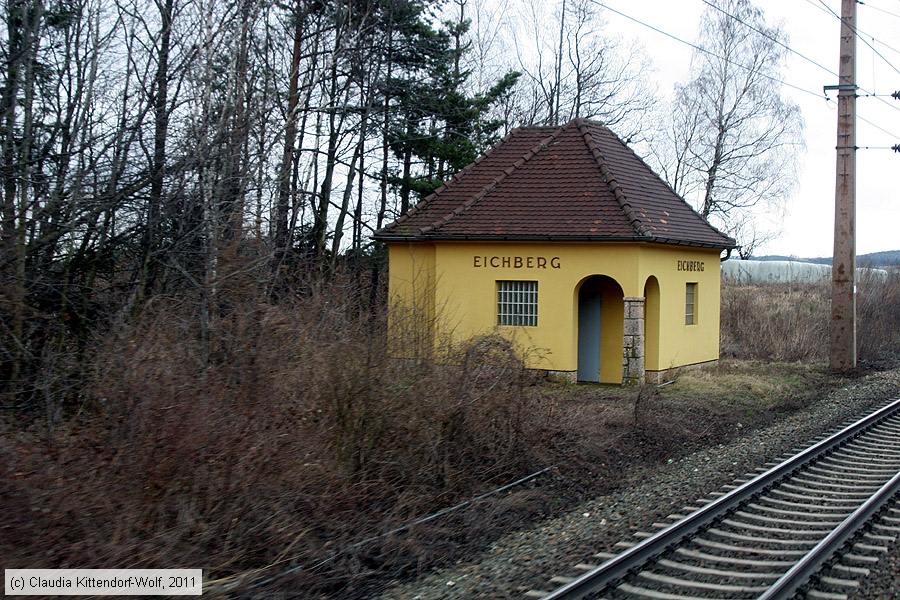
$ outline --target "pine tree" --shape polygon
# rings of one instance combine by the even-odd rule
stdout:
[[[394,101],[389,132],[389,145],[399,164],[397,171],[391,175],[391,183],[399,194],[401,215],[408,211],[413,201],[428,195],[474,159],[497,139],[497,132],[505,123],[489,117],[489,108],[511,90],[518,80],[519,72],[508,72],[484,95],[472,95],[467,92],[470,72],[461,68],[462,58],[469,47],[462,42],[469,27],[469,21],[461,17],[458,21],[444,23],[437,29],[429,23],[424,5],[419,4],[418,9],[405,14],[407,20],[396,22],[398,37],[403,40],[396,62],[402,75],[393,79],[390,93]]]

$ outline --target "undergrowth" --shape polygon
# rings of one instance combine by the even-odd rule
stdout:
[[[201,567],[214,592],[229,589],[243,595],[290,590],[291,595],[360,597],[371,579],[411,575],[589,493],[614,487],[629,466],[671,457],[769,422],[777,413],[797,409],[833,382],[821,367],[725,361],[717,370],[683,375],[675,385],[660,389],[570,385],[538,381],[504,339],[488,336],[468,341],[438,362],[426,353],[390,359],[385,315],[352,302],[353,293],[339,281],[274,305],[251,295],[235,299],[202,331],[194,314],[179,301],[157,299],[139,314],[93,339],[75,395],[79,403],[47,411],[53,418],[0,422],[0,500],[4,509],[0,550],[8,567]],[[789,361],[821,361],[826,344],[824,288],[788,286],[723,287],[723,352],[737,357]],[[893,280],[860,290],[860,355],[866,360],[887,360],[900,332],[900,286]],[[384,536],[394,528],[551,466],[540,486],[521,486],[508,493],[475,501],[469,508]],[[412,317],[401,330],[420,337],[422,326]],[[405,346],[419,349],[433,345],[426,335]]]
[[[830,310],[830,283],[767,283],[752,285],[741,285],[724,281],[722,288],[721,327],[721,355],[738,358],[783,361],[826,361],[828,357]],[[900,363],[900,275],[893,274],[884,280],[868,273],[858,283],[857,306],[857,343],[859,363],[863,366],[889,367]]]
[[[362,571],[417,569],[435,550],[421,545],[415,535],[388,536],[359,546],[358,542],[569,457],[569,444],[577,441],[576,412],[560,398],[524,393],[536,381],[505,339],[488,336],[470,341],[439,362],[424,356],[390,359],[384,314],[361,310],[337,284],[275,305],[246,299],[232,304],[227,316],[210,325],[211,335],[205,338],[179,302],[155,301],[135,319],[98,338],[88,365],[80,404],[50,429],[42,419],[27,425],[6,421],[0,439],[0,493],[5,512],[0,547],[8,567],[202,567],[206,578],[248,589],[295,564],[308,566],[265,586],[339,593]]]

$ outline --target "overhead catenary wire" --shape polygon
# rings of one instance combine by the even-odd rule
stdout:
[[[859,120],[864,122],[870,126],[890,136],[895,139],[900,138],[897,134],[887,129],[864,117],[857,112],[856,117]],[[831,98],[828,98],[828,105],[836,109],[836,105],[833,103]],[[871,149],[875,147],[873,147],[866,147]]]
[[[708,0],[702,0],[705,4],[722,13],[769,40],[781,46],[790,52],[800,57],[826,72],[835,77],[839,77],[838,73],[792,48],[780,40],[749,24],[743,20],[716,5]],[[857,96],[866,97],[873,97],[880,98],[887,95],[878,94],[860,87],[859,89],[866,93]],[[884,102],[896,110],[900,110],[900,107]]]
[[[742,64],[722,56],[699,45],[685,40],[677,36],[609,6],[600,0],[592,0],[592,2],[620,16],[690,47],[748,71],[753,69]],[[824,98],[830,105],[832,99],[825,94],[821,94],[783,80],[765,74],[759,73],[765,78],[819,98]],[[858,119],[879,130],[895,139],[900,137],[888,130],[857,114]],[[874,97],[891,107],[900,110],[898,107],[879,97]]]
[[[893,47],[882,40],[878,39],[862,30],[857,27],[856,30],[858,36],[865,36],[871,39],[873,43],[879,44],[885,48],[895,53],[900,54],[900,50]],[[803,0],[818,10],[822,11],[823,13],[832,17],[836,16],[840,21],[840,17],[838,16],[826,6],[821,5],[813,0]]]
[[[853,33],[879,57],[895,71],[900,75],[900,69],[892,63],[867,40],[866,37],[872,37],[873,41],[875,40],[874,36],[868,36],[868,34],[861,35],[861,32],[853,24],[845,23],[841,16],[836,13],[822,0],[818,0],[821,5],[825,7],[830,14],[849,27]]]
[[[860,120],[875,128],[888,135],[894,138],[900,138],[900,136],[888,130],[865,118],[858,114],[855,116]]]
[[[611,7],[599,0],[590,0],[595,4],[620,16],[672,39],[725,62],[750,72],[756,70],[743,64],[730,59],[697,44],[690,42],[657,27]],[[826,94],[810,90],[764,73],[759,72],[759,75],[767,79],[821,99],[829,100]]]
[[[895,17],[900,18],[900,14],[887,10],[878,7],[870,4],[866,2],[864,2],[857,0],[859,4],[863,5],[870,9],[878,11]]]
[[[780,40],[768,34],[756,27],[748,23],[718,6],[708,0],[702,0],[705,4],[754,31],[760,35],[784,48],[794,54],[836,77],[838,77],[838,73],[792,48]]]
[[[885,134],[890,136],[895,139],[900,138],[897,134],[889,130],[858,114],[857,111],[856,118],[861,121],[862,121]],[[830,97],[827,104],[833,108],[837,108]],[[877,147],[871,146],[867,146],[866,149],[874,149]]]
[[[762,35],[775,42],[780,44],[789,50],[828,72],[833,75],[838,75],[833,71],[808,58],[775,39],[769,36],[716,6],[712,4],[707,0],[703,0],[704,3],[722,12]],[[858,96],[867,97],[873,97],[885,104],[896,110],[900,110],[900,107],[890,103],[882,98],[890,96],[896,99],[900,99],[900,92],[895,92],[891,94],[878,94],[873,91],[872,92],[860,87],[864,94],[858,94]],[[873,51],[893,68],[898,69],[891,63],[863,38],[861,34],[868,35],[861,31],[857,28],[851,27],[855,35],[864,41]],[[857,115],[858,118],[873,127],[891,136],[896,138],[897,136],[869,120]],[[842,19],[821,0],[818,2],[827,9],[827,13],[835,17],[843,23]],[[818,9],[825,11],[810,0],[805,1]],[[874,36],[870,36],[872,40],[882,44],[889,48],[886,44],[877,40]]]
[[[870,35],[863,31],[856,29],[860,34],[864,36],[868,36],[873,42],[882,46],[886,49],[900,55],[900,50],[875,37]]]
[[[857,35],[863,35],[869,38],[877,44],[880,44],[889,50],[900,55],[900,51],[886,43],[878,39],[874,35],[870,35],[858,27],[856,29]],[[830,17],[837,16],[834,11],[830,9],[827,5],[820,4],[814,0],[802,0],[817,10],[820,10]],[[838,15],[838,20],[841,20]]]

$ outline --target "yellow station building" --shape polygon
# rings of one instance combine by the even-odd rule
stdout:
[[[392,322],[413,312],[426,325],[428,345],[451,344],[489,333],[498,333],[512,341],[530,368],[547,370],[581,382],[632,383],[658,379],[667,369],[715,362],[719,355],[720,255],[736,243],[706,222],[613,133],[601,124],[578,118],[561,127],[527,127],[514,130],[497,145],[399,219],[374,235],[389,248],[389,290]]]

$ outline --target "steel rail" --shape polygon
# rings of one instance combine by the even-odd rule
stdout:
[[[813,460],[820,458],[853,438],[867,428],[900,409],[900,398],[823,440],[796,454],[753,479],[741,485],[686,517],[605,562],[545,596],[541,600],[574,600],[603,590],[615,582],[620,580],[669,548],[679,543],[698,530],[708,525]],[[845,522],[853,518],[854,512]]]
[[[900,471],[891,480],[886,483],[873,495],[793,566],[764,593],[757,600],[788,600],[815,575],[824,563],[837,551],[889,501],[900,491]]]

